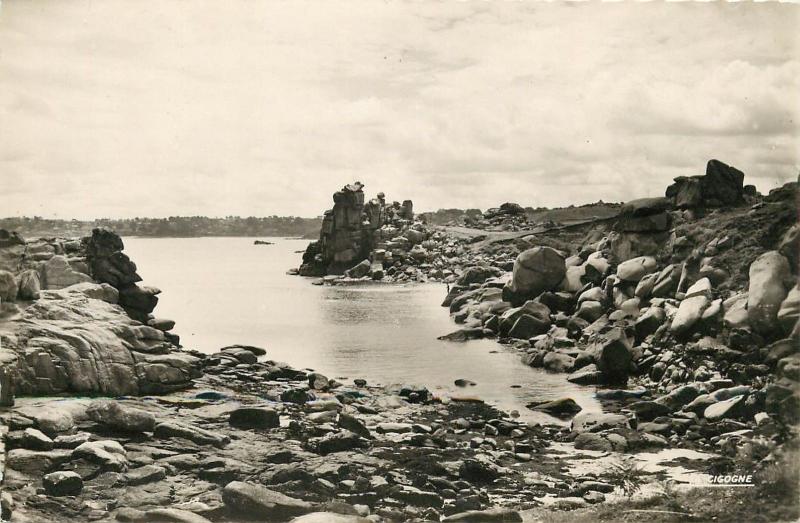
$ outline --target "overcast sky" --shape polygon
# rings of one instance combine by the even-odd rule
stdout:
[[[384,190],[389,200],[413,199],[418,211],[449,207],[490,207],[509,200],[532,206],[556,206],[661,195],[674,176],[703,174],[707,160],[714,157],[741,168],[762,193],[796,177],[800,168],[798,130],[800,81],[799,6],[786,4],[656,3],[637,4],[517,3],[413,3],[370,1],[145,1],[3,0],[0,15],[0,216],[35,215],[69,218],[189,215],[318,215],[332,204],[331,194],[345,183],[362,180],[369,196]]]

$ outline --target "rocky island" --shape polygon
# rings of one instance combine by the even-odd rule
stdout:
[[[603,405],[603,413],[587,413],[571,398],[532,402],[528,408],[551,415],[551,423],[527,423],[468,394],[438,395],[421,383],[376,387],[367,375],[345,382],[271,358],[269,348],[232,344],[208,355],[182,347],[174,322],[154,315],[160,290],[144,286],[117,233],[98,227],[87,237],[26,239],[13,231],[0,230],[0,394],[3,443],[2,518],[12,521],[285,521],[306,522],[455,521],[744,520],[758,512],[765,522],[797,518],[797,444],[800,319],[798,185],[792,182],[763,196],[745,184],[742,171],[711,159],[704,175],[677,178],[662,197],[626,202],[614,216],[532,227],[519,204],[507,203],[471,218],[469,226],[431,226],[415,215],[411,201],[387,203],[383,194],[365,202],[362,183],[347,185],[333,195],[334,207],[324,214],[319,239],[309,245],[296,272],[325,285],[443,282],[443,302],[458,327],[447,340],[497,339],[498,350],[517,351],[522,362],[591,389]],[[697,497],[702,477],[754,476],[752,489],[721,488]]]

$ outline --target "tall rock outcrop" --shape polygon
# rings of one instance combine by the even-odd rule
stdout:
[[[666,189],[666,197],[670,199],[677,208],[715,207],[734,206],[744,203],[744,188],[743,184],[744,176],[743,172],[718,160],[712,159],[707,164],[705,176],[679,177]]]
[[[123,253],[124,245],[122,239],[115,233],[109,230],[101,228],[96,228],[86,242],[86,257],[92,277],[98,282],[109,284],[119,290],[119,303],[133,319],[146,323],[158,302],[157,294],[161,291],[152,287],[139,287],[136,283],[142,280],[137,271],[136,265]]]
[[[310,244],[303,256],[303,263],[299,270],[301,276],[322,276],[328,274],[341,274],[369,258],[380,242],[393,238],[402,229],[413,222],[413,203],[409,200],[387,204],[383,193],[379,193],[375,199],[365,201],[363,189],[364,185],[359,182],[346,185],[333,195],[334,207],[324,213],[319,240]]]

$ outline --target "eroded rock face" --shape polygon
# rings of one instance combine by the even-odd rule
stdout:
[[[189,354],[178,352],[169,353],[173,348],[161,331],[140,324],[131,319],[117,306],[89,296],[104,293],[103,286],[96,284],[83,284],[58,291],[43,291],[41,299],[22,311],[20,321],[14,323],[13,335],[6,337],[6,347],[17,354],[18,360],[14,373],[17,394],[47,394],[65,392],[100,393],[111,395],[122,395],[167,392],[189,386],[192,378],[199,376],[198,360]]]
[[[44,263],[41,270],[42,280],[45,288],[56,290],[65,288],[78,283],[88,282],[92,282],[92,278],[87,274],[75,270],[65,255],[54,255]]]

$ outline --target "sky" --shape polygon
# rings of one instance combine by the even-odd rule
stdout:
[[[382,190],[389,200],[413,199],[416,210],[493,207],[510,200],[526,206],[558,206],[659,196],[675,176],[704,174],[706,162],[713,157],[740,168],[762,193],[797,178],[800,168],[800,41],[800,5],[769,3],[606,3],[330,1],[0,0],[0,216],[32,215],[72,218],[196,215],[219,216],[318,215],[332,204],[332,192],[358,179],[369,197]]]

